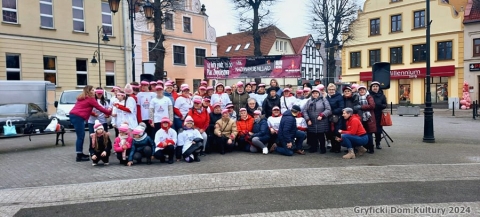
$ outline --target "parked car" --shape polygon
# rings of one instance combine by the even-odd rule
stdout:
[[[26,123],[32,123],[34,129],[38,129],[42,132],[48,126],[51,121],[47,112],[43,111],[37,104],[33,103],[12,103],[10,104],[0,104],[0,125],[2,126],[6,125],[6,120],[11,120],[16,129],[17,134],[23,134]],[[0,134],[3,134],[3,126],[0,130]]]
[[[55,115],[58,119],[61,125],[62,125],[66,128],[73,129],[73,125],[71,123],[69,119],[69,114],[71,110],[74,106],[77,101],[77,96],[82,93],[83,90],[67,90],[63,91],[59,99],[59,101],[55,101],[54,105],[57,109],[56,115]],[[110,103],[110,99],[114,96],[109,92],[105,92],[105,99]],[[106,122],[110,124],[110,118],[108,118]],[[88,126],[87,124],[86,122],[86,126]]]

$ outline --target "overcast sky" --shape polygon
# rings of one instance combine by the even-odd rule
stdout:
[[[309,11],[310,13],[309,5],[312,0],[281,0],[270,8],[274,20],[277,26],[291,38],[308,35],[309,34],[316,35],[315,31],[312,30],[310,24]],[[221,36],[226,35],[228,31],[234,33],[238,32],[238,13],[233,10],[233,0],[200,0],[203,5],[204,3],[207,10],[206,12],[209,17],[210,25],[216,29],[217,36]],[[363,6],[364,0],[358,0]]]

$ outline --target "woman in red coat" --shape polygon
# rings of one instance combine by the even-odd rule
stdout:
[[[345,159],[355,159],[355,154],[352,148],[357,148],[359,156],[364,154],[367,150],[363,146],[368,143],[368,138],[367,133],[363,126],[361,122],[358,118],[352,117],[354,111],[350,108],[344,108],[342,115],[346,122],[346,130],[337,130],[341,134],[341,138],[337,137],[336,136],[336,140],[342,143],[340,144],[348,149],[348,153],[342,157]]]
[[[360,86],[358,87],[359,99],[359,105],[355,106],[360,108],[356,110],[360,111],[359,112],[358,114],[362,122],[363,127],[364,127],[368,134],[368,143],[365,148],[367,148],[369,153],[373,154],[374,152],[373,138],[372,133],[373,133],[377,132],[376,125],[375,115],[374,112],[375,106],[375,102],[373,98],[368,92],[366,87],[364,86]]]

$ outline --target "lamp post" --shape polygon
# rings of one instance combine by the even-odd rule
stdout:
[[[431,24],[430,15],[430,0],[426,0],[426,38],[426,87],[427,85],[426,96],[424,114],[424,131],[423,142],[430,143],[435,143],[434,133],[433,116],[433,111],[431,99],[430,82],[431,84],[430,55],[430,28]]]
[[[316,43],[315,41],[315,46],[318,51],[320,52],[322,41],[319,39],[317,39]],[[326,66],[327,74],[328,76],[328,63]],[[328,56],[327,54],[327,58],[328,60]],[[320,57],[321,59],[321,54]]]
[[[134,33],[134,26],[135,14],[136,6],[143,6],[143,10],[146,18],[149,19],[153,17],[153,7],[150,1],[151,0],[127,0],[128,4],[128,9],[130,24],[131,37],[132,49],[131,48],[132,54],[132,80],[134,83],[135,79],[135,53],[134,48],[135,50]],[[108,0],[109,5],[111,10],[114,14],[119,11],[120,1],[122,0]]]
[[[93,57],[90,63],[94,66],[98,63],[99,68],[98,72],[99,78],[99,87],[101,87],[101,61],[100,44],[101,32],[103,29],[103,27],[97,26],[97,49],[98,50],[94,51]],[[105,44],[109,42],[110,41],[106,33],[104,33],[102,39],[102,40]],[[97,62],[96,56],[98,57],[98,61]]]

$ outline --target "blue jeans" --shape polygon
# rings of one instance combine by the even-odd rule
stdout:
[[[85,120],[82,118],[78,116],[71,114],[70,113],[69,119],[70,117],[70,121],[73,126],[74,127],[77,138],[76,141],[76,153],[83,153],[83,146],[85,135]]]
[[[93,132],[94,134],[94,124],[90,123],[88,123],[89,130],[89,134],[90,136]],[[106,123],[104,123],[102,124],[105,132],[108,132],[108,124]],[[89,146],[90,144],[89,148],[92,144],[92,141],[89,136]]]
[[[295,151],[304,149],[303,148],[303,141],[304,141],[306,137],[306,133],[301,131],[297,130],[295,136],[295,143],[291,148],[287,148],[286,145],[287,143],[284,141],[279,141],[278,144],[279,144],[275,150],[276,151],[280,154],[287,156],[292,156]]]
[[[347,134],[342,134],[341,136],[342,140],[341,145],[347,148],[347,149],[351,149],[354,147],[367,145],[369,138],[366,134],[362,136],[353,135]]]

